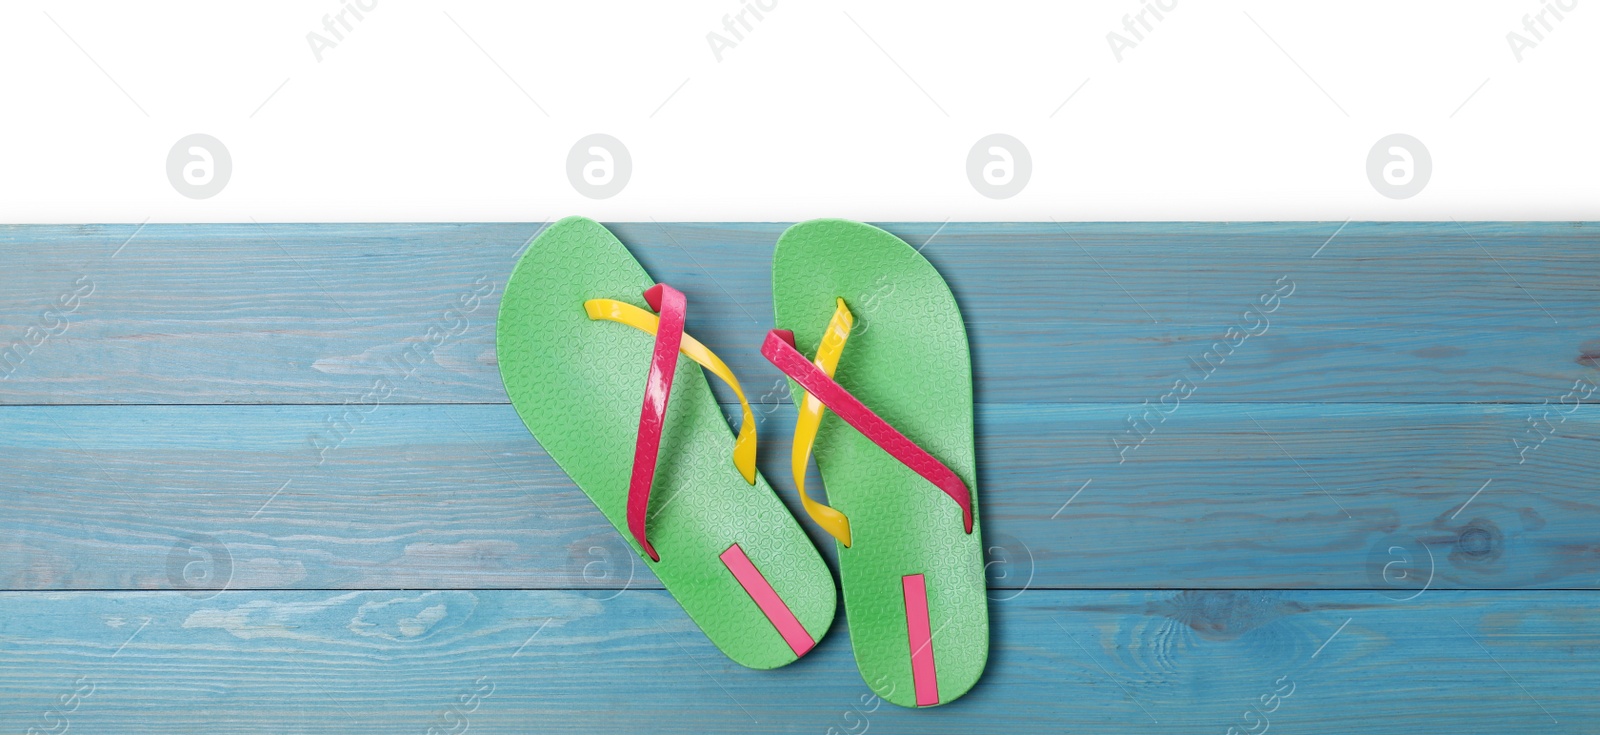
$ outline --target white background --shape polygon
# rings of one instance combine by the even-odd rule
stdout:
[[[1507,41],[1544,2],[1202,2],[1182,0],[1118,61],[1106,40],[1142,2],[841,3],[782,0],[717,60],[707,39],[743,1],[542,4],[378,2],[319,62],[307,42],[341,1],[263,3],[9,3],[0,8],[0,127],[0,222],[353,221],[539,221],[576,213],[608,220],[791,220],[830,215],[867,220],[1600,219],[1599,5],[1583,0],[1517,60]],[[1380,196],[1366,174],[1366,154],[1379,138],[1398,131],[1418,137],[1431,152],[1433,173],[1422,193],[1403,201]],[[566,175],[567,150],[595,131],[615,135],[632,151],[633,176],[617,196],[599,201],[579,195]],[[978,138],[996,132],[1016,136],[1031,152],[1033,177],[1013,199],[986,199],[967,180],[966,155]],[[167,179],[166,158],[177,139],[196,132],[218,137],[232,154],[232,175],[221,193],[200,201],[181,196]]]

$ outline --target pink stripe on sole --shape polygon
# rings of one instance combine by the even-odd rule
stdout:
[[[736,542],[722,553],[719,557],[797,656],[804,656],[816,643],[781,598]]]
[[[916,704],[921,707],[939,704],[937,679],[931,637],[931,630],[924,575],[920,574],[902,576],[902,580]]]

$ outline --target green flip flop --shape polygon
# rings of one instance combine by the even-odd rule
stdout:
[[[836,607],[836,589],[828,568],[798,523],[756,471],[754,419],[733,375],[716,355],[682,331],[686,303],[682,293],[654,281],[609,230],[590,220],[572,216],[550,226],[529,245],[505,287],[497,324],[497,352],[503,384],[516,411],[543,448],[593,501],[717,647],[743,666],[765,670],[789,664],[810,650],[830,626]],[[744,419],[736,441],[700,367],[730,383],[744,406]]]
[[[852,646],[861,676],[880,697],[904,707],[948,704],[971,688],[984,670],[988,648],[988,622],[983,553],[977,519],[972,380],[966,329],[953,295],[935,268],[902,240],[876,227],[842,220],[815,220],[791,226],[779,239],[773,265],[773,296],[777,329],[768,334],[762,353],[788,376],[799,413],[792,456],[793,471],[806,511],[839,542],[839,567]],[[832,507],[811,500],[803,491],[807,457],[813,453]]]

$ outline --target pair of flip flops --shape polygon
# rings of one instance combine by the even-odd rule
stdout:
[[[667,284],[656,284],[611,232],[591,220],[572,216],[549,227],[528,247],[505,287],[497,329],[497,352],[504,384],[515,409],[540,444],[602,511],[714,644],[739,664],[762,670],[787,665],[810,651],[831,626],[838,597],[830,570],[786,507],[756,470],[756,423],[736,377],[716,355],[684,332],[687,297]],[[978,523],[971,370],[964,324],[950,289],[931,264],[898,237],[869,225],[839,220],[817,220],[792,226],[779,239],[773,265],[775,324],[760,352],[789,379],[798,417],[792,452],[793,475],[805,511],[838,542],[839,571],[854,654],[862,677],[881,699],[912,708],[954,701],[978,680],[987,659],[988,627],[983,556]],[[737,436],[731,431],[701,368],[728,384],[741,401],[743,417]],[[832,507],[806,495],[805,470],[814,455]]]

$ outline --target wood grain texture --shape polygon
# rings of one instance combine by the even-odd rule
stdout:
[[[1294,287],[1263,331],[1235,349],[1194,394],[1193,401],[1536,402],[1555,396],[1600,359],[1600,237],[1589,223],[1294,223],[1056,224],[888,224],[937,265],[958,295],[973,343],[979,402],[1134,402],[1157,398],[1283,278]],[[0,227],[7,276],[0,286],[0,346],[20,341],[60,296],[92,284],[93,290],[57,330],[0,381],[2,403],[336,403],[358,396],[441,323],[454,303],[487,283],[496,288],[443,345],[427,352],[393,394],[396,402],[505,402],[494,360],[492,324],[501,283],[538,223],[493,225],[160,225]],[[654,276],[691,294],[689,329],[755,384],[776,377],[756,351],[771,321],[769,260],[782,224],[643,224],[612,226]],[[849,297],[893,299],[892,282],[879,292]]]
[[[569,591],[375,591],[230,592],[202,601],[174,593],[9,593],[0,595],[0,718],[19,733],[51,714],[83,733],[517,733],[982,732],[1243,733],[1269,719],[1273,731],[1308,733],[1426,733],[1594,732],[1600,713],[1591,685],[1600,672],[1600,628],[1590,592],[1430,592],[1404,603],[1366,592],[1131,592],[1035,590],[991,605],[996,637],[986,676],[966,697],[932,711],[913,711],[874,701],[855,669],[842,620],[810,657],[768,673],[743,669],[719,654],[660,591],[629,591],[617,597]]]
[[[959,297],[974,349],[980,488],[991,597],[991,657],[972,694],[930,713],[873,702],[853,663],[843,615],[813,655],[778,672],[750,672],[721,657],[521,425],[500,387],[492,335],[502,282],[539,224],[0,226],[0,723],[17,732],[147,733],[782,732],[1236,732],[1394,733],[1600,732],[1592,684],[1600,675],[1600,507],[1593,485],[1600,434],[1600,235],[1593,223],[888,224],[937,265]],[[755,351],[771,320],[769,258],[782,224],[612,224],[652,274],[690,294],[689,331],[724,356],[758,404],[762,471],[797,512],[785,454],[793,420],[786,389]],[[853,297],[863,329],[893,285]],[[808,526],[831,563],[834,547]]]
[[[1112,441],[1141,406],[990,404],[978,410],[981,510],[991,561],[1017,565],[1002,584],[1082,588],[1368,588],[1386,586],[1372,574],[1391,559],[1370,557],[1394,543],[1433,559],[1435,588],[1593,587],[1600,583],[1599,503],[1593,482],[1600,409],[1585,403],[1554,419],[1556,433],[1521,458],[1512,443],[1529,416],[1530,406],[1402,404],[1184,404],[1120,465]],[[0,429],[10,450],[0,455],[0,586],[10,589],[161,589],[175,586],[168,565],[173,554],[189,562],[185,537],[203,533],[228,552],[233,588],[572,587],[656,584],[590,502],[532,440],[509,405],[380,405],[354,410],[336,406],[97,406],[0,408]],[[761,471],[799,515],[785,450],[793,414],[761,411]],[[335,446],[329,417],[353,426]],[[804,524],[830,558],[834,546],[810,524]],[[334,448],[321,455],[308,439],[318,435]]]

